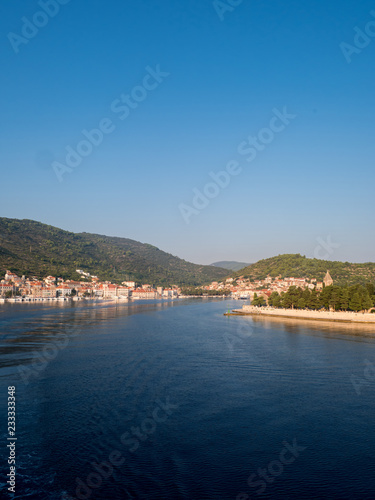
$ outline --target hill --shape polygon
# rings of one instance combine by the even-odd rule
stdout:
[[[306,278],[310,279],[315,278],[322,281],[328,269],[336,285],[340,285],[375,282],[375,263],[368,263],[358,264],[346,262],[320,260],[307,258],[298,254],[285,254],[270,258],[261,260],[232,274],[232,278],[242,276],[252,279],[264,279],[269,275],[273,277],[280,275],[284,277]]]
[[[216,262],[211,264],[211,266],[219,267],[232,271],[237,271],[245,267],[251,265],[248,263],[233,261],[219,261],[221,262]]]
[[[80,278],[75,269],[81,269],[97,276],[102,280],[107,280],[119,283],[126,280],[161,285],[174,285],[196,286],[222,279],[228,275],[228,271],[218,267],[193,264],[163,251],[154,246],[129,239],[86,233],[72,233],[55,227],[30,220],[0,218],[0,268],[3,272],[7,269],[20,275],[43,277],[50,275],[73,279]]]

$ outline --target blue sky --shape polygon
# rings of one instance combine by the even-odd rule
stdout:
[[[48,7],[50,14],[40,15],[42,2],[27,0],[1,6],[0,27],[2,74],[0,85],[2,132],[0,136],[1,173],[0,215],[12,218],[29,218],[77,232],[84,231],[126,237],[153,244],[166,251],[191,261],[206,264],[219,260],[253,261],[283,253],[295,253],[356,262],[374,261],[374,190],[375,143],[374,139],[375,3],[368,1],[276,1],[192,0],[185,2],[162,0],[68,2]],[[75,149],[85,137],[81,131],[95,129],[107,118],[107,128],[100,143],[74,168],[67,165],[67,147]],[[230,181],[226,187],[211,187],[216,196],[201,203],[199,210],[193,203],[193,189],[203,192],[213,180],[209,173],[223,171],[231,160],[238,164],[239,175],[227,174]],[[240,144],[260,134],[264,141],[251,162],[237,150]],[[278,132],[268,135],[274,109],[294,116],[287,125],[278,120]],[[129,94],[131,98],[120,113],[118,103]],[[355,28],[368,31],[367,39],[356,36]],[[59,162],[60,181],[52,166]],[[341,43],[352,45],[345,56]],[[325,250],[320,241],[331,242]],[[25,28],[27,22],[41,26]]]

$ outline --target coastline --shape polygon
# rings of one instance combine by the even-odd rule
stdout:
[[[197,296],[181,295],[177,297],[159,297],[155,299],[151,299],[138,297],[121,297],[117,296],[111,297],[67,297],[46,297],[10,298],[0,298],[0,305],[3,304],[14,303],[19,304],[42,303],[40,302],[46,303],[86,301],[90,301],[98,303],[106,303],[108,302],[123,303],[153,300],[170,301],[194,298],[204,299],[215,298],[226,298],[222,295],[216,296]]]
[[[249,305],[245,305],[240,309],[236,309],[232,310],[232,313],[225,313],[225,315],[235,315],[270,316],[279,318],[298,319],[304,320],[325,321],[345,323],[360,323],[375,324],[375,314],[367,313],[361,313],[345,311],[321,311],[290,309],[280,309],[269,307],[257,307]]]

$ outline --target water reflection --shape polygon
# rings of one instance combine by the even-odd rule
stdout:
[[[112,302],[78,303],[58,303],[53,305],[45,304],[30,304],[26,303],[21,305],[8,304],[2,307],[0,313],[0,367],[8,367],[32,362],[35,356],[35,351],[51,343],[60,343],[73,335],[91,333],[93,329],[101,325],[121,318],[125,319],[135,314],[144,314],[163,310],[191,302],[188,298],[188,301],[149,301],[141,303],[127,303],[121,304]],[[103,328],[99,332],[104,334],[110,331]]]
[[[270,317],[264,318],[258,317],[251,317],[254,324],[267,329],[273,329],[275,328],[283,330],[289,333],[299,334],[304,333],[321,335],[336,336],[346,335],[356,337],[367,338],[371,340],[375,340],[375,326],[370,324],[360,323],[353,323],[322,321],[307,320],[287,318],[276,318]]]

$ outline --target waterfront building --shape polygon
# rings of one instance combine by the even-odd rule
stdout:
[[[122,297],[128,297],[128,299],[131,295],[131,290],[128,288],[124,286],[118,286],[117,291],[117,296]]]
[[[7,283],[5,284],[0,284],[0,296],[4,297],[7,292],[12,292],[13,294],[16,290],[16,287],[12,284]]]
[[[113,297],[117,296],[117,289],[118,289],[117,285],[112,284],[108,283],[110,284],[104,284],[102,285],[103,293],[103,297],[106,298],[113,298]]]
[[[72,288],[69,286],[64,284],[56,287],[57,296],[65,297],[71,294]]]
[[[132,296],[133,298],[144,299],[156,299],[158,298],[157,293],[155,290],[147,290],[141,289],[137,289],[132,292]]]

